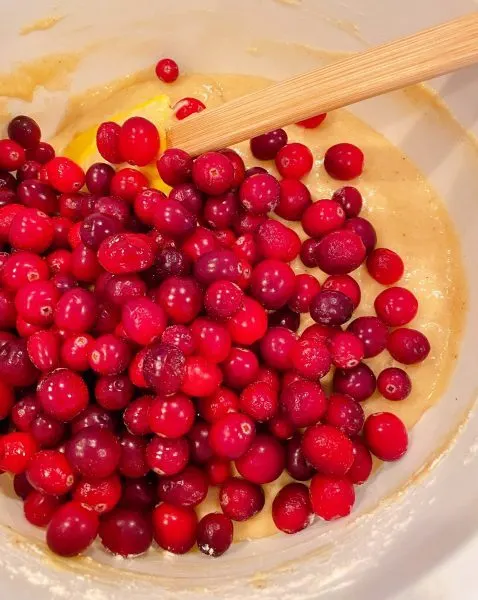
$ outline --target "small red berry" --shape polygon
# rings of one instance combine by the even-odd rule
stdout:
[[[384,248],[375,248],[369,255],[366,263],[368,271],[374,279],[383,285],[391,285],[395,283],[403,276],[404,270],[404,265],[402,260],[398,254],[391,250]]]
[[[354,484],[359,485],[363,484],[369,477],[372,471],[373,463],[371,453],[363,443],[360,438],[354,438],[352,441],[354,448],[354,462],[345,477]]]
[[[260,160],[271,160],[275,158],[280,149],[286,145],[288,140],[287,133],[282,129],[279,129],[254,137],[250,141],[250,145],[251,151],[254,157]]]
[[[313,156],[309,148],[303,144],[299,143],[288,143],[280,149],[275,158],[276,167],[283,178],[300,179],[307,175],[312,169],[314,161]]]
[[[173,59],[169,58],[160,59],[156,65],[155,70],[156,76],[162,81],[166,83],[171,83],[177,80],[179,73],[179,68],[177,64]]]
[[[409,365],[421,362],[426,359],[430,351],[430,345],[426,336],[420,332],[416,330],[408,328],[401,328],[393,331],[389,336],[387,344],[387,348],[394,359],[403,364]]]
[[[74,475],[73,470],[68,461],[63,454],[56,450],[42,450],[34,455],[30,461],[26,472],[29,483],[37,490],[45,494],[59,496],[67,494],[72,488],[74,484]]]
[[[342,479],[320,474],[317,474],[312,478],[310,488],[310,493],[312,508],[315,514],[324,520],[329,521],[349,515],[355,502],[355,494],[353,484],[347,479]]]
[[[195,543],[196,539],[197,523],[197,518],[196,514],[192,508],[174,506],[165,502],[158,505],[153,512],[153,519],[154,539],[160,547],[175,554],[183,554],[189,551]]]
[[[380,459],[384,461],[393,461],[397,460],[403,456],[407,450],[408,446],[408,436],[406,428],[403,422],[394,414],[387,412],[371,414],[367,419],[364,426],[364,439],[366,444],[372,453]]]
[[[24,473],[31,459],[37,450],[37,445],[31,434],[22,432],[12,432],[0,437],[0,470],[15,474]]]
[[[17,142],[8,139],[0,140],[0,169],[7,171],[15,171],[23,165],[26,159],[24,148]]]
[[[302,450],[307,461],[316,469],[323,474],[330,475],[341,476],[345,475],[352,465],[353,461],[353,445],[346,435],[334,427],[327,425],[318,424],[310,427],[304,432],[302,442]]]
[[[401,287],[391,287],[382,291],[376,298],[374,303],[375,311],[382,322],[391,327],[399,327],[408,324],[416,316],[418,309],[418,302],[413,293],[406,289]]]
[[[255,216],[262,216],[275,209],[280,199],[280,186],[276,178],[267,173],[254,175],[245,179],[240,188],[239,193],[239,198],[242,205],[249,213]]]
[[[372,396],[376,388],[376,379],[372,370],[365,363],[359,363],[357,366],[349,369],[336,369],[333,380],[333,391],[352,396],[356,401],[361,402]]]
[[[277,413],[279,405],[277,391],[271,388],[267,383],[256,381],[245,388],[242,392],[239,400],[239,404],[242,411],[251,417],[254,421],[263,422],[268,421]]]
[[[240,457],[248,450],[252,443],[255,436],[255,430],[254,423],[248,416],[237,413],[228,413],[220,419],[213,423],[209,435],[209,443],[215,454],[221,457],[234,460]]]
[[[363,204],[362,196],[356,188],[351,186],[344,186],[334,192],[332,199],[340,203],[344,209],[348,218],[358,216],[362,208],[362,202]]]
[[[410,378],[406,372],[399,368],[390,367],[383,370],[379,375],[377,379],[377,389],[382,395],[384,397],[389,400],[402,400],[409,396],[412,386]]]
[[[345,211],[339,203],[332,200],[324,199],[314,203],[307,208],[303,214],[301,220],[304,231],[311,237],[317,238],[321,237],[330,232],[335,231],[341,228],[345,221]]]
[[[119,503],[122,493],[122,485],[119,476],[115,474],[103,479],[83,479],[77,484],[73,493],[73,500],[94,511],[99,514],[110,512]]]
[[[308,379],[317,380],[323,378],[329,371],[331,367],[331,355],[324,342],[316,339],[300,339],[294,346],[290,356],[293,368],[302,376]]]
[[[274,523],[278,529],[288,534],[292,534],[302,530],[309,526],[312,522],[312,508],[308,489],[306,485],[299,483],[290,483],[282,488],[275,497],[272,504],[272,516]]]
[[[330,275],[345,274],[350,272],[359,267],[364,260],[366,255],[366,250],[361,237],[352,231],[341,230],[332,232],[324,236],[319,242],[315,250],[315,256],[317,261],[317,265],[326,273]]]
[[[298,122],[297,125],[298,125],[307,129],[314,129],[318,127],[325,119],[327,115],[327,113],[321,113],[321,114],[314,116],[304,120]]]
[[[361,150],[355,145],[348,143],[339,143],[329,148],[326,152],[324,158],[324,168],[331,177],[341,180],[349,180],[358,177],[363,171],[364,156]]]
[[[310,192],[306,186],[301,181],[294,179],[282,179],[280,182],[280,198],[275,210],[276,214],[284,219],[294,221],[299,221],[307,208],[311,205],[312,201]]]
[[[61,556],[70,557],[78,555],[89,547],[96,537],[99,526],[99,521],[97,516],[94,512],[82,507],[79,503],[72,501],[60,507],[53,516],[48,527],[47,534],[47,544],[51,551]]]
[[[189,97],[185,97],[177,102],[173,107],[173,111],[175,116],[178,120],[182,120],[186,118],[192,114],[200,112],[206,108],[205,104],[198,99]]]
[[[359,285],[350,275],[345,274],[341,275],[331,275],[326,279],[322,285],[322,289],[327,290],[332,290],[340,292],[349,297],[352,301],[355,309],[360,304],[361,296],[361,290]]]
[[[285,450],[278,440],[270,435],[266,434],[257,434],[248,449],[240,456],[235,461],[235,465],[239,474],[247,480],[257,484],[264,484],[269,483],[277,479],[283,471],[285,466]]]
[[[365,419],[364,412],[362,406],[351,397],[343,394],[331,394],[324,420],[325,423],[338,429],[349,437],[357,435],[362,429]]]
[[[230,518],[223,514],[219,513],[209,513],[199,521],[197,531],[197,544],[200,551],[208,556],[218,557],[225,553],[231,544],[233,539],[233,524]]]
[[[149,421],[150,429],[158,435],[170,438],[179,438],[186,434],[191,428],[195,419],[195,408],[190,398],[182,394],[177,394],[166,398],[159,396],[152,401],[149,410]]]
[[[356,367],[364,357],[364,345],[362,341],[352,333],[346,331],[344,332],[339,332],[329,340],[328,345],[333,364],[337,367],[343,369],[348,369]]]
[[[28,522],[38,527],[46,527],[49,523],[54,514],[61,503],[58,497],[44,494],[36,490],[34,490],[29,493],[24,502],[24,515]]]
[[[63,193],[71,193],[79,191],[83,186],[85,182],[85,174],[82,168],[69,158],[63,157],[55,157],[45,165],[48,178],[48,183],[56,190]]]
[[[286,416],[295,427],[305,427],[317,423],[325,414],[327,407],[327,400],[320,384],[311,381],[299,380],[283,388],[280,398],[281,405]]]
[[[124,160],[130,164],[140,166],[144,166],[152,162],[156,157],[159,151],[160,144],[159,135],[155,125],[150,121],[142,117],[136,116],[126,120],[122,126],[119,138],[119,150]]]
[[[240,478],[231,478],[222,485],[219,496],[219,500],[223,513],[235,521],[244,521],[252,517],[263,509],[265,502],[264,492],[261,486]]]

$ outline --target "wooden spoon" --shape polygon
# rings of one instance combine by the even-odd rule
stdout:
[[[182,121],[175,122],[168,131],[168,146],[181,148],[195,155],[214,149],[223,148],[252,137],[301,120],[442,75],[478,62],[478,11],[457,19],[359,53],[324,67],[302,74],[226,103],[219,107],[201,112]]]

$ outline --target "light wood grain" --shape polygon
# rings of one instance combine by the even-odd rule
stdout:
[[[168,145],[181,148],[195,155],[214,149],[226,147],[249,138],[321,113],[326,112],[442,75],[478,62],[478,11],[460,18],[401,39],[370,49],[316,70],[302,74],[229,102],[217,108],[205,111],[173,124],[168,133]]]

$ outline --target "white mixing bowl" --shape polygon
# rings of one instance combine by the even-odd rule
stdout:
[[[359,494],[357,510],[351,518],[327,525],[319,523],[296,536],[280,536],[237,545],[223,558],[213,561],[196,553],[181,558],[159,554],[132,561],[111,559],[97,549],[86,560],[54,561],[39,542],[41,535],[23,521],[20,503],[5,492],[0,498],[2,598],[96,600],[110,598],[134,600],[157,597],[166,600],[217,598],[305,599],[310,598],[383,600],[411,583],[478,530],[478,455],[478,411],[472,409],[478,386],[478,274],[476,268],[478,252],[478,148],[465,130],[478,132],[478,69],[470,69],[432,83],[443,102],[449,106],[456,120],[432,103],[418,105],[401,93],[362,103],[352,109],[406,152],[428,176],[444,198],[461,237],[469,283],[470,309],[458,363],[448,389],[437,406],[428,412],[413,431],[411,447],[405,459],[382,469]],[[28,77],[42,77],[45,87],[36,88],[31,105],[16,99],[8,100],[11,111],[36,115],[48,136],[60,119],[67,95],[122,76],[153,64],[159,56],[172,55],[188,71],[255,73],[278,78],[309,69],[339,51],[352,51],[425,27],[476,9],[477,0],[458,0],[438,3],[434,0],[355,0],[349,4],[342,0],[136,0],[130,3],[119,0],[5,0],[0,5],[0,73],[8,73],[19,62],[37,60],[37,71],[24,69],[18,83],[28,92]],[[53,26],[20,36],[22,27],[53,16],[65,17]],[[58,75],[58,67],[71,76],[69,88]],[[4,79],[0,75],[0,96],[5,93]],[[51,57],[40,65],[38,57]],[[310,48],[332,51],[315,53]],[[424,467],[420,476],[411,477]]]

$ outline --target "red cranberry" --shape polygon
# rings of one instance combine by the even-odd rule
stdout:
[[[285,463],[285,452],[283,446],[278,442],[276,438],[266,434],[260,434],[255,437],[247,451],[234,461],[240,475],[249,481],[259,484],[269,483],[277,479],[284,469]]]
[[[156,503],[156,496],[155,487],[153,481],[150,479],[144,477],[133,480],[128,479],[124,481],[122,496],[120,502],[120,507],[144,511],[151,510]]]
[[[38,448],[36,442],[30,434],[25,432],[13,432],[0,436],[0,469],[4,472],[8,472],[13,474],[17,474],[25,472],[32,458],[35,454]]]
[[[355,367],[350,369],[336,369],[333,380],[333,388],[335,392],[352,396],[356,401],[361,402],[372,396],[376,388],[376,379],[374,373],[365,363],[361,363]]]
[[[279,530],[289,534],[297,533],[310,525],[312,521],[312,508],[308,488],[304,484],[296,483],[290,483],[282,488],[275,497],[272,504],[272,516],[274,523]]]
[[[327,475],[343,476],[350,468],[353,462],[353,445],[346,435],[334,427],[320,424],[311,426],[304,432],[302,442],[302,450],[307,461],[316,469],[320,472]]]
[[[291,297],[295,289],[295,275],[290,266],[278,260],[271,259],[260,262],[253,270],[251,281],[251,293],[265,308],[272,309],[278,309],[285,305]]]
[[[320,385],[311,381],[299,380],[283,388],[280,398],[281,405],[287,417],[295,427],[303,427],[317,423],[324,416],[327,406],[326,397]]]
[[[250,141],[250,145],[251,151],[254,157],[260,160],[271,160],[275,158],[280,149],[286,145],[288,140],[287,133],[282,129],[277,129],[265,134],[254,137]]]
[[[283,178],[300,179],[308,174],[312,169],[314,160],[311,152],[308,147],[300,143],[289,143],[282,147],[277,154],[275,158],[276,167]]]
[[[24,500],[33,489],[33,488],[29,483],[26,477],[26,473],[15,474],[13,480],[13,486],[15,494],[20,498]]]
[[[17,185],[17,181],[15,177],[10,173],[6,171],[0,171],[0,192],[10,192],[14,193]]]
[[[305,313],[309,312],[312,299],[320,292],[321,285],[314,276],[309,274],[298,274],[295,279],[295,290],[288,302],[289,307],[294,311],[298,313]]]
[[[220,246],[216,237],[213,232],[208,229],[199,226],[192,235],[186,240],[182,246],[182,252],[193,261],[197,261],[202,256],[214,250],[218,250]]]
[[[337,332],[328,342],[328,349],[329,349],[333,364],[337,367],[343,369],[348,369],[356,367],[364,357],[364,344],[359,338],[352,333],[347,331],[348,332]]]
[[[184,355],[180,349],[172,345],[160,343],[157,343],[150,347],[145,356],[143,366],[144,376],[148,385],[154,388],[157,393],[164,395],[172,394],[178,391],[184,379],[186,360]]]
[[[214,457],[206,463],[205,468],[208,479],[210,484],[216,486],[221,485],[228,480],[231,476],[231,466],[229,461]]]
[[[71,422],[71,430],[73,434],[75,434],[82,429],[90,427],[96,427],[108,429],[110,431],[114,431],[116,427],[116,423],[115,416],[101,407],[91,404]]]
[[[30,359],[35,367],[41,371],[51,371],[59,366],[59,341],[57,336],[51,331],[41,331],[33,334],[27,341],[27,348]]]
[[[209,433],[210,427],[208,423],[197,420],[191,429],[188,433],[188,437],[190,444],[191,456],[191,460],[197,464],[203,464],[210,460],[213,454],[209,443]]]
[[[352,231],[341,230],[332,232],[324,236],[319,242],[315,248],[314,256],[319,267],[325,272],[330,275],[343,274],[348,273],[358,268],[365,258],[366,249],[362,241],[361,237]]]
[[[245,234],[237,238],[233,244],[232,249],[238,257],[246,261],[251,264],[256,264],[258,257],[258,251],[256,241],[254,238],[253,234]]]
[[[122,306],[131,300],[141,298],[146,295],[147,286],[140,276],[135,274],[117,275],[106,274],[110,277],[106,282],[104,293],[100,291],[99,278],[97,281],[95,289],[96,295],[103,295],[105,299],[116,305]]]
[[[121,154],[119,144],[121,130],[121,126],[113,122],[103,122],[98,128],[96,136],[96,142],[99,152],[104,159],[108,162],[115,164],[122,163],[124,159]]]
[[[418,302],[413,293],[406,289],[401,287],[391,287],[381,292],[375,300],[374,305],[377,315],[383,323],[391,327],[398,327],[409,323],[416,316],[418,309]]]
[[[359,438],[354,438],[352,441],[354,448],[354,461],[346,476],[349,481],[356,485],[361,485],[368,479],[372,471],[373,463],[371,454],[369,451]]]
[[[173,107],[173,111],[175,116],[178,120],[182,120],[193,114],[200,112],[206,108],[203,102],[195,98],[185,97],[177,102]]]
[[[327,113],[322,113],[320,114],[315,116],[298,122],[297,125],[303,127],[307,129],[314,129],[318,127],[325,119],[327,115]]]
[[[209,440],[210,445],[216,455],[225,458],[232,459],[236,459],[243,455],[249,448],[253,441],[255,434],[255,429],[253,421],[246,415],[242,415],[238,413],[229,413],[214,423],[210,429]]]
[[[364,435],[365,443],[373,454],[383,461],[393,461],[397,460],[403,456],[407,450],[408,446],[408,436],[406,428],[402,421],[394,414],[386,412],[371,414],[367,419],[364,426]]]
[[[300,433],[296,433],[287,441],[286,450],[286,461],[285,465],[288,472],[293,478],[299,481],[306,481],[310,479],[314,473],[314,469],[307,463],[302,450],[302,437]]]
[[[264,492],[262,487],[246,480],[237,478],[231,478],[223,484],[220,491],[219,500],[223,513],[231,519],[235,521],[245,521],[261,511],[264,506],[265,502]]]
[[[291,354],[291,366],[302,376],[306,378],[315,380],[320,379],[328,373],[331,367],[331,356],[324,342],[316,339],[302,339],[294,345]]]
[[[98,403],[107,410],[111,411],[124,409],[128,405],[132,398],[134,393],[133,385],[127,376],[111,375],[97,378],[95,389],[95,397]]]
[[[156,76],[162,81],[166,83],[170,83],[175,82],[179,75],[179,68],[177,64],[173,59],[169,58],[163,58],[158,61],[155,68]]]
[[[225,229],[231,226],[237,217],[238,211],[238,206],[237,195],[233,192],[229,192],[221,195],[208,198],[204,206],[204,218],[209,227],[216,229]]]
[[[88,283],[91,283],[95,281],[101,273],[101,267],[98,261],[95,251],[92,250],[80,243],[73,251],[72,256],[72,263],[71,268],[72,274],[77,280]]]
[[[186,434],[191,428],[194,422],[195,416],[195,408],[190,398],[182,394],[178,394],[165,398],[158,396],[151,404],[149,410],[149,421],[150,429],[157,434],[169,438],[179,438]]]
[[[58,497],[53,496],[49,496],[35,490],[29,493],[24,502],[24,515],[28,522],[38,527],[46,527],[61,503]]]
[[[58,211],[58,205],[57,196],[53,190],[47,185],[33,178],[24,178],[25,180],[20,183],[17,189],[18,198],[26,207],[33,208],[48,214],[52,214]]]
[[[191,331],[197,352],[211,361],[217,363],[224,361],[228,356],[231,349],[231,339],[227,328],[221,324],[205,318],[197,318],[191,326]]]
[[[195,343],[190,328],[184,325],[177,324],[179,325],[172,325],[166,328],[161,338],[163,343],[172,345],[178,347],[183,353],[186,356],[193,354],[196,348]]]
[[[156,256],[155,262],[152,268],[147,273],[147,282],[151,285],[161,281],[166,278],[172,276],[176,276],[187,275],[190,271],[190,261],[184,249],[180,251],[174,248],[163,248]]]
[[[183,324],[192,321],[198,314],[202,307],[202,294],[197,282],[193,278],[186,277],[172,276],[167,279],[160,285],[157,300],[167,314],[174,322]]]
[[[276,178],[269,174],[258,174],[246,178],[240,187],[239,196],[242,206],[253,215],[263,215],[275,209],[279,201],[280,195],[280,186]]]
[[[104,479],[82,479],[77,485],[73,494],[73,499],[86,507],[99,514],[110,512],[119,503],[122,493],[122,487],[120,479],[116,474]]]
[[[387,347],[388,329],[377,317],[360,317],[356,319],[349,325],[347,330],[352,333],[364,343],[364,357],[369,358],[373,357],[381,353]]]
[[[345,275],[332,275],[328,277],[322,285],[322,289],[327,290],[332,290],[340,292],[344,294],[350,298],[355,308],[359,305],[361,298],[361,292],[360,287],[356,281],[349,275],[343,274]]]
[[[243,235],[247,233],[255,233],[263,222],[266,220],[265,214],[259,215],[252,214],[249,212],[240,212],[237,220],[233,223],[233,227],[237,235]]]
[[[72,160],[66,157],[55,157],[47,163],[44,167],[46,171],[48,179],[48,183],[57,191],[63,193],[71,193],[79,191],[83,186],[85,182],[85,174],[82,168]]]
[[[37,490],[45,494],[58,496],[66,494],[71,490],[74,484],[74,473],[68,461],[62,453],[56,450],[43,450],[34,454],[29,463],[27,469],[27,478],[31,485]]]
[[[260,349],[262,357],[267,365],[275,369],[282,370],[287,370],[292,367],[291,354],[297,339],[295,334],[290,330],[283,327],[270,327],[260,342]]]
[[[60,507],[53,516],[48,527],[46,539],[49,549],[53,552],[61,556],[68,557],[76,556],[88,548],[94,540],[98,532],[99,522],[97,514],[83,507],[77,502],[72,501]]]
[[[16,171],[23,165],[26,159],[24,148],[15,141],[7,139],[2,139],[0,142],[0,169],[8,171]]]
[[[47,414],[60,421],[70,421],[76,417],[88,405],[89,399],[88,389],[82,378],[78,375],[67,369],[57,369],[46,376],[41,381],[37,389],[38,399],[43,411]]]
[[[112,166],[105,163],[98,162],[91,165],[86,172],[85,177],[85,182],[90,193],[101,196],[109,193],[111,181],[115,172]]]
[[[186,152],[180,149],[174,148],[166,149],[157,162],[157,167],[159,175],[164,182],[171,186],[175,186],[190,181],[192,174],[192,169],[193,161],[190,155]]]
[[[349,297],[340,292],[329,290],[323,290],[311,300],[310,311],[311,317],[318,323],[323,325],[332,326],[341,325],[350,319],[354,308],[353,304]]]
[[[174,506],[165,502],[158,505],[153,512],[153,519],[154,539],[160,547],[175,554],[183,554],[189,551],[195,543],[196,539],[197,521],[197,516],[193,509],[179,506]]]
[[[50,253],[46,258],[46,262],[50,270],[53,274],[68,275],[71,273],[72,254],[68,250],[62,249],[57,249]]]
[[[187,395],[192,396],[202,397],[211,395],[220,385],[222,381],[222,373],[218,366],[214,363],[201,356],[191,356],[186,358],[186,363],[184,379],[181,386],[181,390]]]
[[[301,181],[294,179],[283,179],[280,183],[280,198],[275,210],[277,215],[286,220],[297,221],[301,220],[305,210],[310,206],[312,202],[310,193],[307,187]]]
[[[307,208],[302,217],[302,223],[304,230],[309,236],[318,238],[323,236],[342,227],[345,221],[345,214],[344,210],[340,204],[332,200],[321,200],[314,203]]]
[[[99,529],[99,536],[104,547],[112,553],[126,558],[136,556],[145,553],[151,545],[153,537],[153,530],[150,516],[139,511],[125,508],[117,508],[112,512],[103,517]]]
[[[349,186],[345,186],[333,192],[334,193],[331,199],[340,203],[345,211],[347,217],[349,218],[358,216],[362,208],[362,197],[359,191],[355,187]]]
[[[115,274],[132,273],[144,270],[148,268],[153,264],[154,258],[153,248],[150,239],[146,236],[141,234],[125,233],[115,235],[104,240],[101,244],[98,251],[98,259],[101,265],[109,272]]]
[[[204,298],[204,303],[206,310],[211,317],[225,319],[232,316],[240,308],[244,295],[242,291],[237,285],[230,281],[224,280],[217,280],[210,284],[206,291]]]
[[[119,221],[124,225],[126,224],[130,217],[130,210],[127,202],[121,198],[117,197],[104,196],[96,199],[94,210],[97,213],[104,214],[113,217]]]
[[[228,321],[228,328],[233,342],[243,345],[250,345],[259,340],[263,337],[267,329],[267,315],[265,309],[255,300],[246,296],[243,300],[243,304]]]
[[[94,340],[89,334],[80,334],[67,337],[63,343],[60,352],[61,359],[63,366],[74,371],[82,372],[89,369],[89,358],[91,350],[91,346]]]
[[[174,186],[169,195],[169,199],[180,203],[184,209],[193,215],[198,215],[203,209],[204,199],[204,195],[193,183],[182,183]]]
[[[156,473],[160,475],[173,475],[182,471],[189,462],[190,451],[188,441],[184,438],[169,439],[157,437],[153,437],[146,449],[146,460],[149,467]]]
[[[149,348],[146,347],[139,351],[133,358],[128,368],[128,375],[131,381],[136,387],[141,388],[147,388],[148,385],[144,377],[143,369],[144,363],[144,359]]]
[[[83,333],[91,330],[96,319],[96,314],[97,304],[94,296],[90,291],[79,288],[65,292],[59,300],[55,312],[55,325],[60,329],[64,329],[73,333]]]
[[[360,217],[355,217],[347,220],[344,227],[345,229],[358,235],[361,239],[365,247],[367,254],[371,252],[374,249],[377,242],[377,237],[375,229],[369,221]]]
[[[25,340],[17,339],[12,339],[3,344],[0,348],[0,379],[6,384],[14,387],[34,385],[38,378],[38,372],[33,365],[28,355],[27,346]]]
[[[35,148],[31,148],[26,150],[26,156],[28,160],[33,160],[41,164],[45,164],[55,157],[55,152],[52,146],[45,142],[40,142]]]
[[[353,484],[347,479],[338,478],[320,474],[317,474],[312,478],[310,488],[310,495],[312,507],[315,514],[324,520],[329,521],[349,515],[355,502],[355,494]]]
[[[149,466],[146,460],[146,439],[126,433],[122,437],[120,442],[121,450],[121,454],[118,469],[119,473],[125,477],[130,478],[137,478],[145,476],[149,471]]]
[[[116,172],[111,181],[110,187],[112,196],[118,196],[132,205],[137,194],[149,186],[148,178],[138,170],[130,168],[123,168]]]
[[[369,274],[377,281],[383,285],[390,285],[395,283],[403,276],[404,270],[404,265],[400,256],[391,250],[384,248],[377,248],[371,252],[367,259],[367,263],[366,263]]]
[[[361,150],[355,145],[348,143],[339,143],[329,148],[326,152],[324,158],[324,168],[331,177],[341,180],[349,180],[358,177],[363,171],[364,156]]]
[[[120,460],[121,452],[120,445],[116,436],[111,432],[105,428],[94,426],[85,428],[80,430],[69,439],[66,445],[66,457],[75,470],[84,477],[99,478],[104,478],[113,474],[118,466]]]
[[[268,426],[268,430],[277,438],[281,440],[286,440],[292,437],[295,431],[295,428],[286,415],[285,416],[279,407],[279,413],[274,416],[267,424]]]
[[[233,179],[231,187],[236,188],[240,186],[243,181],[245,177],[245,165],[243,160],[239,154],[235,151],[231,149],[227,148],[219,151],[220,153],[227,157],[230,161],[233,167]]]
[[[83,200],[84,196],[80,193],[74,193],[70,194],[61,194],[59,197],[59,212],[61,217],[70,219],[70,220],[75,222],[79,221],[82,217],[82,208]]]
[[[125,332],[131,340],[140,345],[144,346],[149,344],[161,336],[166,327],[167,322],[167,318],[162,308],[147,298],[139,298],[131,300],[124,305],[122,311],[122,322]]]
[[[158,204],[153,216],[153,224],[159,231],[174,238],[179,237],[184,237],[190,235],[195,229],[197,224],[195,215],[185,208],[181,203],[170,198]]]
[[[387,349],[395,360],[403,364],[409,365],[419,363],[426,359],[430,351],[430,345],[428,340],[424,334],[416,330],[408,328],[399,328],[390,333],[387,344]]]
[[[247,414],[255,421],[263,422],[271,419],[278,412],[278,398],[277,391],[271,388],[265,383],[256,381],[245,388],[242,392],[240,398],[240,405],[241,411]]]
[[[200,551],[208,556],[218,557],[225,553],[232,543],[233,537],[233,525],[231,519],[225,515],[220,513],[209,513],[199,521],[197,531],[197,544]]]
[[[0,326],[5,329],[9,329],[15,327],[17,313],[14,301],[12,296],[7,292],[1,289],[0,290]]]
[[[121,232],[123,228],[121,224],[118,220],[111,216],[99,213],[93,213],[87,217],[83,222],[80,229],[80,236],[85,246],[94,250],[98,250],[102,242],[107,238]]]
[[[292,229],[273,219],[268,219],[259,226],[255,238],[257,245],[257,250],[262,257],[270,259],[276,259],[285,262],[290,262],[298,256],[301,246],[300,238]]]
[[[45,213],[33,208],[25,208],[12,219],[8,236],[10,244],[17,250],[25,250],[34,252],[40,254],[46,250],[51,244],[53,239],[53,227],[51,219]]]
[[[232,348],[230,355],[222,365],[224,376],[224,380],[227,385],[234,388],[241,389],[255,381],[259,368],[258,360],[255,354],[250,350],[242,348]]]
[[[239,399],[236,393],[224,387],[219,387],[211,396],[199,398],[199,413],[204,419],[210,423],[213,423],[219,420],[228,413],[238,412],[239,406]]]
[[[29,432],[32,421],[38,416],[39,412],[38,402],[35,395],[31,395],[23,397],[14,404],[14,396],[12,388],[11,388],[1,381],[0,387],[1,418],[4,419],[10,415],[11,420],[16,429],[25,432]]]
[[[193,466],[188,466],[179,474],[168,477],[161,478],[158,485],[158,495],[160,500],[167,503],[175,506],[192,507],[196,506],[202,502],[206,497],[208,490],[208,481],[203,471]]]
[[[40,415],[31,423],[30,432],[40,448],[52,448],[57,447],[64,437],[65,433],[65,425],[46,415]]]
[[[289,331],[295,332],[299,329],[300,323],[300,315],[292,311],[289,308],[285,307],[276,311],[268,313],[268,323],[270,328],[277,327],[285,328],[291,330]]]
[[[154,214],[156,209],[160,202],[164,201],[166,197],[162,192],[154,189],[145,189],[136,196],[134,200],[134,213],[140,220],[142,222],[150,226],[153,224]]]
[[[352,397],[341,394],[331,394],[326,414],[325,413],[324,422],[340,430],[349,437],[357,435],[362,429],[365,419],[364,412],[360,404],[355,401]]]
[[[139,116],[134,116],[126,120],[122,125],[119,137],[119,149],[120,153],[126,162],[133,165],[144,166],[153,161],[158,153],[160,144],[159,135],[155,125],[151,121]]]
[[[25,284],[17,293],[15,299],[15,306],[19,316],[29,323],[36,325],[46,326],[51,324],[53,320],[53,313],[60,296],[59,292],[51,281],[44,281],[38,280]]]
[[[152,432],[149,423],[149,413],[153,398],[152,396],[142,396],[129,403],[124,412],[123,417],[124,424],[130,433],[134,435],[147,435]]]
[[[234,174],[232,163],[226,156],[218,152],[208,152],[195,159],[192,169],[192,177],[195,184],[201,191],[211,195],[220,195],[227,191],[232,185]]]
[[[90,355],[89,360],[91,369],[102,375],[116,375],[121,373],[126,370],[131,360],[131,350],[128,344],[122,339],[110,334],[105,334],[96,339],[91,345],[90,350]]]
[[[211,251],[202,255],[197,261],[194,268],[194,274],[196,279],[203,285],[208,285],[219,280],[226,280],[238,283],[241,276],[241,266],[239,260],[236,256],[233,251],[225,249]]]
[[[406,372],[399,368],[390,367],[383,370],[379,375],[377,379],[377,389],[382,395],[384,397],[389,400],[402,400],[409,396],[412,386],[410,378]]]
[[[19,144],[26,149],[34,149],[38,147],[41,137],[41,130],[37,123],[31,117],[20,115],[11,120],[8,125],[8,134],[9,138]]]
[[[32,281],[47,280],[49,276],[49,271],[47,263],[38,255],[28,252],[18,252],[8,256],[3,267],[2,274],[2,282],[4,286],[13,291],[17,291]]]

